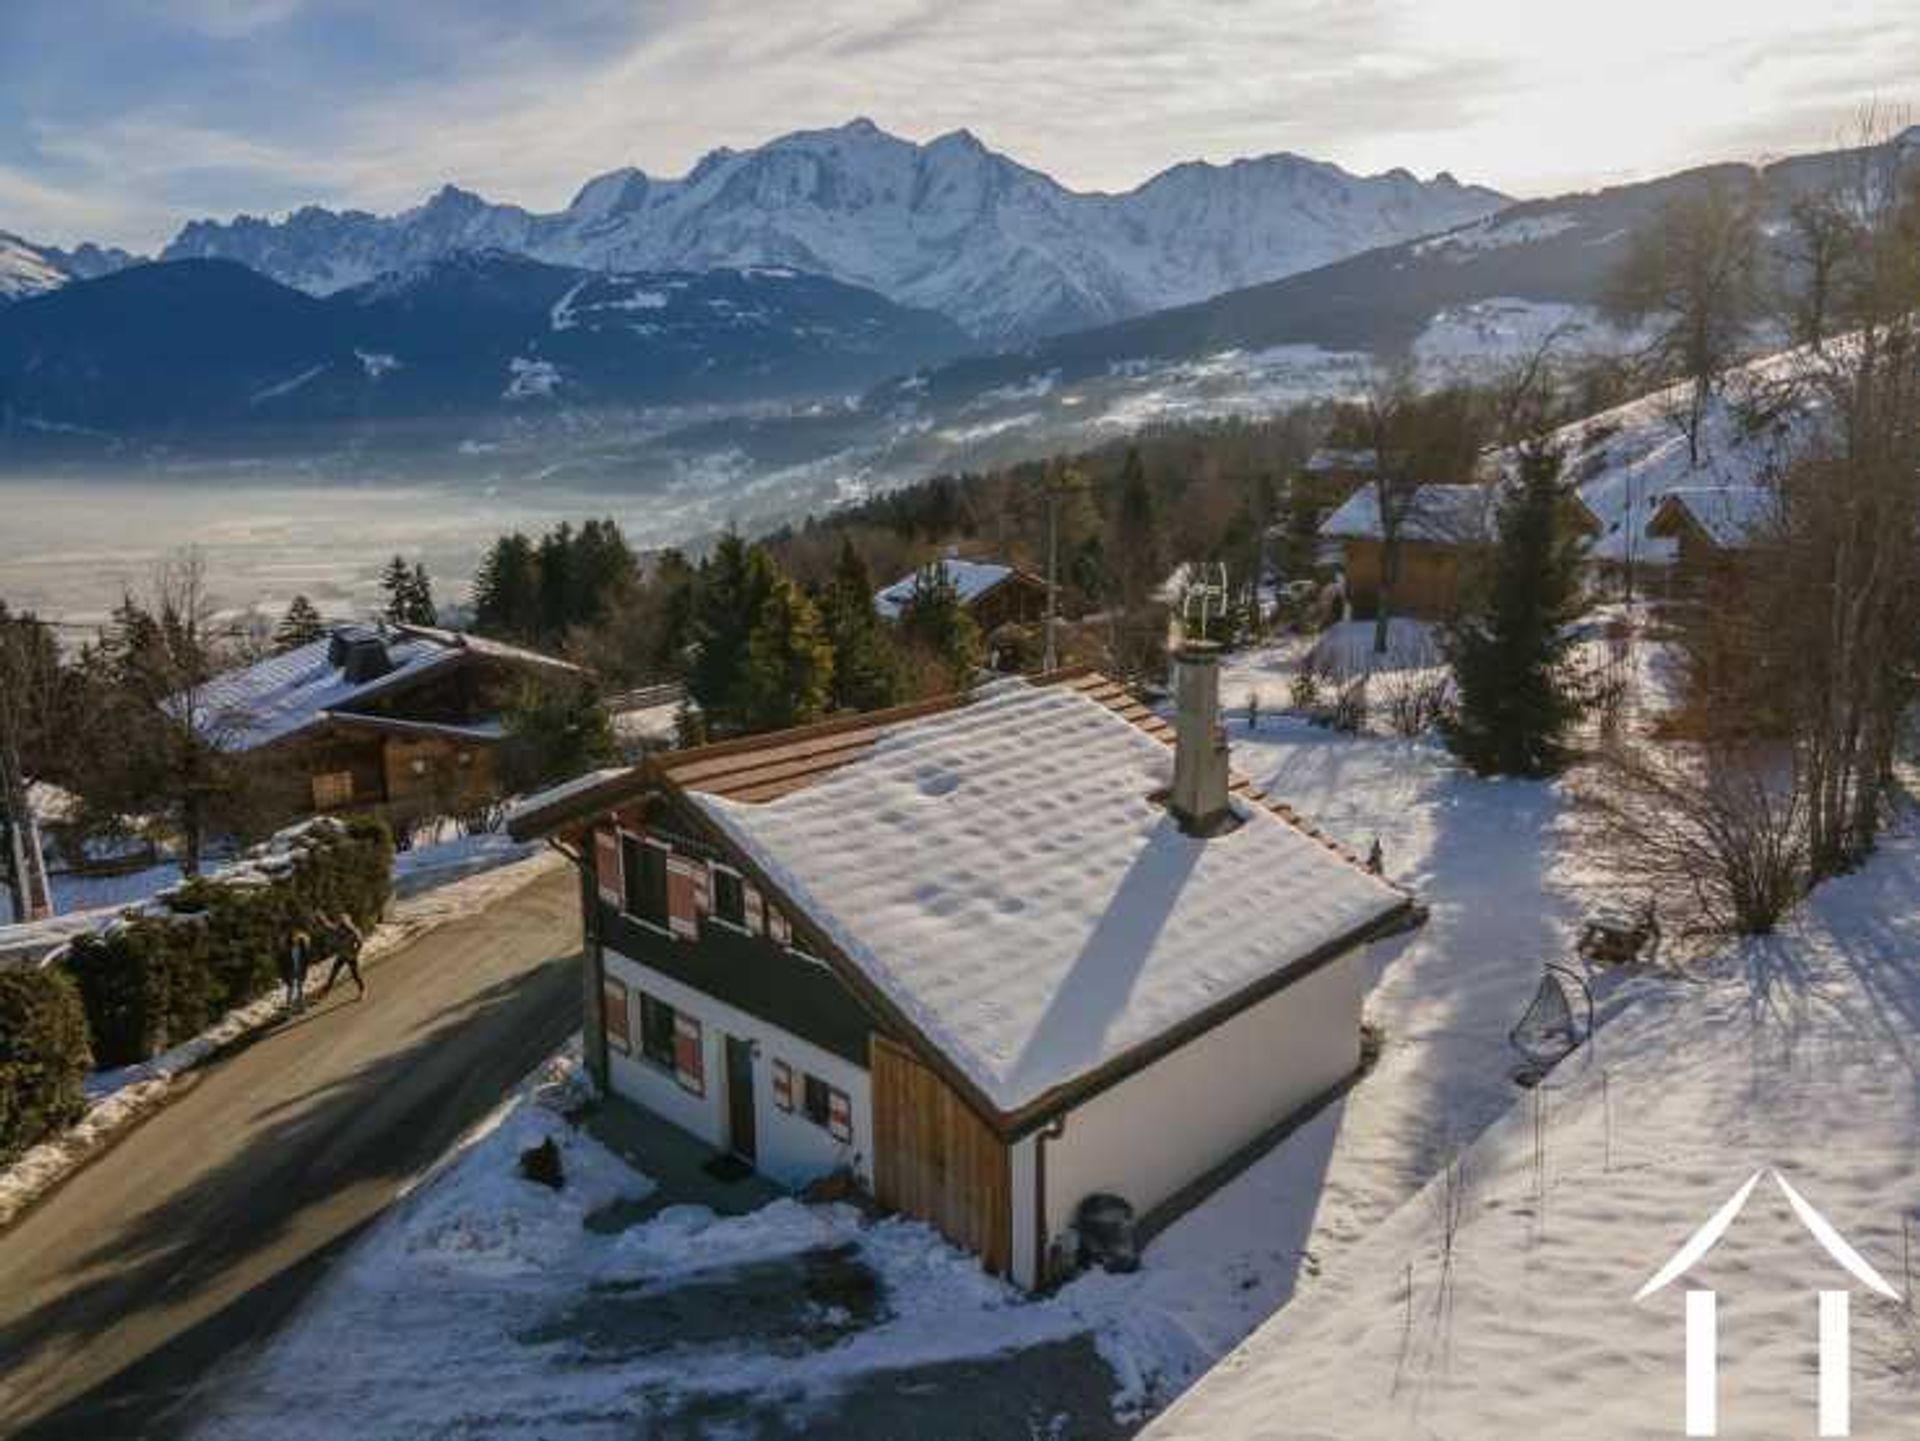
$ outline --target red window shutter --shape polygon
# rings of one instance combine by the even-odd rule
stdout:
[[[850,1099],[846,1093],[835,1089],[829,1092],[828,1132],[836,1141],[847,1143],[852,1141],[852,1125]]]
[[[603,1023],[609,1045],[624,1055],[631,1055],[630,1019],[627,987],[617,979],[608,978],[603,981]]]
[[[743,886],[746,927],[750,933],[757,935],[763,933],[765,926],[765,905],[761,893],[749,883]]]
[[[604,902],[617,907],[623,903],[623,880],[621,850],[618,833],[610,826],[596,827],[594,834],[596,886],[600,897]]]
[[[697,873],[704,868],[682,857],[674,856],[668,860],[668,896],[669,930],[677,937],[690,939],[698,936]]]
[[[701,1027],[698,1021],[682,1013],[675,1013],[675,1078],[682,1088],[697,1096],[704,1096],[704,1062]]]
[[[793,1072],[791,1066],[784,1061],[774,1060],[772,1067],[773,1093],[776,1106],[782,1111],[790,1112],[794,1109]]]

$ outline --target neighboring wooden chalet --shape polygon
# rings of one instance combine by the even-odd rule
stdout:
[[[635,769],[594,774],[523,804],[509,823],[515,837],[549,836],[578,859],[584,872],[588,1062],[611,1088],[791,1187],[836,1171],[851,1174],[885,1206],[926,1220],[1022,1285],[1039,1285],[1071,1261],[1070,1227],[1083,1198],[1114,1192],[1145,1216],[1347,1081],[1359,1065],[1365,943],[1407,921],[1414,903],[1229,772],[1218,716],[1218,659],[1212,646],[1181,652],[1179,734],[1114,682],[1089,671],[1000,681],[973,693],[650,758]]]
[[[1011,566],[992,562],[965,560],[951,556],[932,562],[941,568],[984,637],[1005,624],[1032,625],[1045,620],[1047,589],[1044,579]],[[897,619],[914,592],[919,572],[913,572],[880,589],[875,596],[876,610],[888,620]]]
[[[326,637],[239,670],[218,675],[194,699],[195,723],[214,744],[231,753],[258,755],[264,764],[299,775],[290,808],[302,813],[342,810],[375,811],[397,821],[456,811],[497,798],[493,753],[505,732],[498,712],[509,689],[525,677],[581,678],[580,668],[550,656],[469,635],[420,626],[358,624],[338,626]]]
[[[1499,487],[1491,484],[1422,484],[1414,490],[1399,523],[1399,572],[1393,588],[1393,609],[1402,615],[1439,621],[1455,613],[1460,605],[1463,579],[1469,560],[1493,539]],[[1359,615],[1374,614],[1379,604],[1386,554],[1378,484],[1361,485],[1321,526],[1321,536],[1341,544],[1347,597]],[[1602,522],[1575,491],[1567,491],[1561,519],[1567,535],[1589,540],[1601,533]]]
[[[1681,487],[1665,492],[1645,527],[1648,539],[1672,542],[1672,588],[1683,593],[1723,572],[1735,558],[1750,548],[1778,514],[1779,498],[1775,491],[1757,486]]]

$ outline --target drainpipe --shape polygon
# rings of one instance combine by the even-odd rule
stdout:
[[[1034,1251],[1035,1291],[1042,1289],[1049,1281],[1047,1262],[1049,1235],[1047,1224],[1047,1191],[1045,1162],[1046,1142],[1063,1138],[1066,1127],[1066,1113],[1061,1113],[1035,1134],[1035,1196]]]

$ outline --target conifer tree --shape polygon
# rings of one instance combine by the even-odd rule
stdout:
[[[962,603],[952,579],[944,565],[936,561],[922,568],[916,575],[913,590],[902,607],[897,621],[901,643],[933,664],[943,689],[956,690],[966,687],[980,658],[981,644],[978,627]]]
[[[1165,575],[1155,504],[1138,448],[1129,448],[1123,467],[1119,499],[1114,524],[1115,563],[1118,571],[1119,600],[1128,615],[1141,609]]]
[[[832,701],[837,708],[863,711],[885,707],[897,699],[900,677],[890,634],[874,607],[870,572],[850,538],[843,538],[832,579],[821,602],[822,617],[834,654]]]
[[[1452,627],[1446,642],[1458,692],[1457,712],[1444,726],[1450,748],[1478,773],[1536,777],[1555,773],[1567,761],[1565,735],[1584,707],[1571,663],[1568,627],[1581,610],[1576,544],[1559,534],[1558,518],[1564,499],[1557,453],[1531,445],[1523,451],[1518,482],[1501,501],[1485,596]]]
[[[772,730],[819,720],[829,704],[835,657],[816,606],[789,578],[774,576],[748,640],[746,662],[739,680],[741,718],[749,730]]]
[[[503,639],[533,641],[538,621],[538,566],[533,543],[521,532],[500,536],[482,558],[472,585],[473,628],[477,633]]]
[[[691,621],[692,646],[687,678],[688,690],[705,717],[710,733],[719,735],[744,729],[748,723],[743,678],[748,665],[748,644],[764,604],[780,575],[763,548],[750,546],[735,533],[728,532],[701,566],[696,584]]]
[[[325,624],[318,610],[304,594],[296,594],[273,633],[273,644],[277,652],[283,653],[320,639],[325,633]]]
[[[431,626],[438,623],[438,610],[432,594],[431,581],[423,563],[416,562],[410,575],[405,600],[405,614],[402,618],[406,623],[418,625]]]
[[[396,553],[385,566],[380,576],[380,586],[386,598],[382,613],[387,620],[403,624],[408,618],[413,590],[413,573],[403,556]]]

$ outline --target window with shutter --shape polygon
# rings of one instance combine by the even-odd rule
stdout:
[[[667,871],[668,852],[664,846],[623,833],[621,837],[623,884],[625,893],[624,907],[627,913],[644,922],[665,929],[669,923]]]
[[[607,904],[618,907],[623,903],[623,892],[620,838],[613,828],[603,826],[595,829],[595,869],[596,885],[601,899]]]
[[[684,857],[674,856],[669,858],[667,868],[667,893],[668,927],[675,937],[686,939],[698,938],[698,922],[696,872],[702,868]]]
[[[748,885],[744,887],[745,899],[746,925],[749,931],[756,935],[762,934],[765,927],[765,908],[762,895],[755,887]]]
[[[713,896],[713,917],[727,924],[744,929],[746,925],[746,890],[741,876],[736,872],[716,866],[712,872]]]
[[[675,1013],[675,1077],[682,1088],[697,1096],[704,1096],[704,1062],[701,1025],[698,1021],[684,1014]]]
[[[672,1007],[645,992],[640,995],[641,1053],[646,1061],[667,1071],[675,1071],[677,1067],[677,1015]]]
[[[850,1099],[847,1094],[832,1088],[829,1093],[829,1104],[827,1130],[835,1140],[844,1143],[850,1143],[852,1139],[852,1127]]]
[[[623,1055],[630,1055],[632,1044],[627,986],[616,979],[608,978],[603,981],[603,1021],[608,1044]]]
[[[786,917],[778,907],[770,904],[767,908],[768,930],[771,937],[777,944],[784,946],[791,942],[791,929]]]
[[[790,1112],[794,1109],[793,1078],[793,1071],[790,1065],[783,1061],[775,1060],[772,1065],[772,1085],[775,1104],[781,1111]]]

